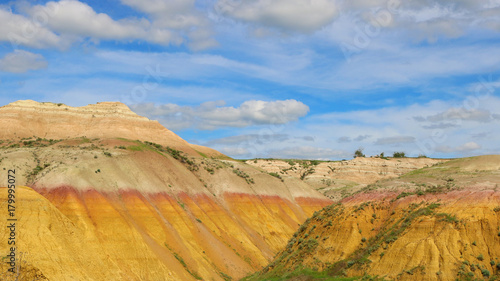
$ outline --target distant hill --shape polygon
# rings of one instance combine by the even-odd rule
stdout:
[[[413,158],[400,158],[358,157],[352,160],[332,161],[304,160],[295,160],[263,159],[247,160],[245,163],[256,167],[265,171],[278,178],[288,178],[292,177],[302,180],[333,200],[339,200],[348,196],[369,184],[374,183],[379,180],[394,178],[417,169],[434,165],[444,162],[449,160],[441,159],[434,159],[425,157]]]

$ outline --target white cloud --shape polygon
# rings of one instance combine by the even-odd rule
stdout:
[[[268,27],[280,29],[286,31],[310,33],[332,22],[337,14],[338,9],[334,1],[330,0],[263,0],[251,1],[219,0],[216,4],[216,10],[222,14],[238,20]]]
[[[443,112],[425,117],[418,116],[414,117],[417,121],[421,121],[438,122],[459,120],[464,121],[471,121],[483,123],[490,122],[496,119],[500,119],[497,114],[492,114],[489,110],[479,109],[469,109],[463,108],[451,108]],[[439,124],[443,127],[450,127],[456,124],[452,123],[446,123],[442,124]]]
[[[260,101],[256,100],[244,101],[239,107],[226,107],[224,101],[212,102],[206,102],[197,107],[187,106],[181,106],[174,104],[167,104],[156,106],[151,103],[132,105],[131,109],[138,113],[160,121],[169,129],[176,130],[195,127],[204,130],[211,130],[223,127],[246,127],[254,125],[275,124],[285,124],[292,121],[295,121],[304,116],[308,113],[309,107],[301,102],[294,100]]]
[[[39,21],[34,18],[28,18],[22,15],[14,14],[10,11],[5,10],[0,7],[0,41],[9,42],[15,50],[20,45],[35,48],[44,48],[55,47],[64,49],[69,46],[69,41],[62,38],[47,28],[41,25]],[[48,13],[52,10],[48,10],[43,14],[48,16]]]
[[[219,148],[218,151],[222,152],[222,153],[231,157],[242,157],[250,154],[250,152],[248,149],[240,147],[221,147],[223,148]]]
[[[500,30],[499,18],[500,12],[498,1],[451,1],[433,0],[425,1],[413,0],[409,1],[391,0],[360,0],[344,1],[322,0],[218,0],[214,8],[219,14],[235,20],[252,24],[255,28],[254,32],[258,34],[270,34],[268,28],[292,32],[311,33],[317,31],[326,26],[332,27],[332,23],[342,18],[349,18],[348,35],[352,37],[358,32],[356,28],[363,27],[369,24],[372,28],[377,28],[381,25],[395,31],[399,34],[403,33],[412,41],[416,39],[434,42],[442,38],[454,38],[477,29],[483,29]],[[336,33],[330,35],[338,38],[339,32],[344,34],[345,30],[337,30]],[[345,29],[342,22],[340,29]],[[387,23],[381,19],[387,19]]]
[[[66,49],[76,42],[80,42],[86,39],[91,39],[95,42],[102,40],[132,41],[137,40],[163,45],[187,43],[192,50],[200,50],[217,46],[210,23],[206,15],[195,9],[193,1],[161,1],[151,0],[145,1],[125,0],[121,2],[138,10],[149,14],[150,18],[139,18],[131,17],[115,20],[105,13],[98,13],[88,4],[75,0],[62,0],[60,1],[50,1],[42,5],[20,5],[23,14],[16,14],[0,6],[0,41],[12,42],[15,49],[19,45],[37,48],[53,48]]]
[[[345,12],[349,12],[356,15],[360,15],[364,21],[369,22],[380,11],[388,12],[391,20],[389,27],[407,31],[404,33],[409,35],[411,39],[426,40],[433,43],[443,37],[452,38],[460,36],[476,28],[481,29],[488,28],[494,30],[498,25],[493,24],[498,22],[498,18],[500,15],[499,4],[497,0],[489,1],[484,1],[466,0],[458,1],[436,0],[423,1],[415,0],[406,1],[394,0],[389,1],[385,0],[377,0],[373,1],[361,0],[356,0],[352,1],[343,1],[341,9]]]
[[[458,151],[469,151],[476,150],[481,148],[481,145],[478,144],[474,142],[468,142],[458,147],[457,148]]]
[[[192,50],[197,51],[207,49],[218,46],[218,42],[214,38],[214,33],[212,29],[212,25],[206,14],[199,11],[195,8],[195,0],[171,0],[167,1],[151,0],[121,0],[122,3],[142,12],[149,14],[153,20],[153,26],[159,28],[165,28],[182,31],[190,38],[188,45]]]
[[[415,137],[409,136],[395,136],[393,137],[386,137],[380,138],[375,141],[375,145],[394,145],[408,143],[412,143],[415,141]]]
[[[316,139],[315,146],[334,147],[352,151],[358,148],[360,144],[352,141],[354,137],[360,133],[369,135],[376,141],[364,140],[362,144],[367,155],[375,155],[383,151],[387,153],[393,151],[397,145],[397,151],[404,151],[407,155],[414,156],[421,154],[438,157],[462,157],[472,150],[476,153],[491,153],[500,149],[498,142],[500,135],[497,128],[499,122],[452,122],[452,126],[437,126],[433,128],[426,128],[422,126],[422,122],[414,119],[415,115],[426,116],[435,116],[456,107],[459,101],[449,102],[436,100],[428,103],[389,107],[370,110],[328,113],[323,115],[312,115],[304,119],[303,123],[308,124],[301,126],[302,130],[295,132],[302,134],[309,134],[318,136],[317,132],[321,132],[321,136]],[[498,112],[500,105],[500,99],[495,96],[479,98],[477,105],[468,111]],[[477,119],[473,114],[469,116],[475,120],[485,120],[481,118]],[[473,141],[480,146],[469,143]],[[439,125],[440,123],[430,123]]]
[[[193,0],[170,0],[166,1],[160,0],[121,0],[122,3],[143,12],[150,14],[156,14],[171,15],[188,14],[192,9],[194,5],[195,1]]]
[[[316,159],[320,160],[348,158],[352,157],[352,153],[344,150],[334,150],[329,148],[325,148],[308,146],[298,146],[294,147],[289,147],[281,149],[272,150],[268,152],[269,157],[278,158],[308,159]]]
[[[246,144],[250,143],[260,145],[272,142],[281,142],[286,141],[290,139],[289,135],[285,134],[267,134],[264,133],[260,134],[248,134],[226,137],[212,140],[204,144],[209,146],[212,145],[237,145]]]
[[[75,0],[63,0],[58,2],[48,2],[45,6],[39,5],[34,6],[29,9],[29,14],[33,17],[38,14],[41,14],[50,7],[50,9],[55,11],[52,15],[48,16],[47,25],[50,29],[63,36],[77,38],[88,38],[111,40],[134,40],[138,39],[165,45],[172,44],[178,44],[182,42],[182,38],[167,29],[155,28],[147,19],[131,19],[113,20],[109,15],[102,13],[96,13],[93,8],[86,4]]]
[[[447,153],[462,152],[469,152],[483,148],[482,147],[482,146],[474,142],[468,142],[464,144],[456,147],[451,147],[447,145],[443,145],[436,148],[436,151],[439,152]]]
[[[24,73],[31,70],[36,70],[46,68],[48,64],[42,55],[29,52],[21,50],[15,50],[15,51],[6,55],[0,61],[0,71],[16,73]]]

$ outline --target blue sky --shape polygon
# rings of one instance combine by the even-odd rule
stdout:
[[[403,151],[410,156],[455,157],[498,153],[500,146],[500,47],[500,1],[390,0],[204,0],[140,0],[87,1],[65,0],[61,1],[0,1],[0,106],[21,99],[60,102],[73,106],[81,106],[102,101],[121,101],[139,114],[157,120],[190,142],[209,146],[236,158],[275,157],[286,158],[347,159],[360,147],[368,155]]]

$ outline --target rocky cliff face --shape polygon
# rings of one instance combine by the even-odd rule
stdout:
[[[414,171],[399,178],[375,183],[366,187],[356,194],[347,198],[316,213],[303,224],[286,246],[266,269],[249,280],[266,280],[272,276],[282,276],[294,271],[300,276],[300,269],[307,268],[321,272],[326,276],[377,276],[393,280],[498,280],[500,272],[500,156],[481,156],[450,161],[446,163]]]
[[[20,270],[23,278],[50,280],[234,280],[264,267],[285,244],[301,223],[316,211],[332,202],[300,180],[291,178],[282,181],[239,161],[203,157],[187,143],[157,123],[131,113],[124,105],[113,103],[105,103],[79,108],[73,108],[55,104],[40,104],[28,101],[19,102],[0,108],[0,170],[4,171],[0,177],[0,202],[7,202],[7,170],[15,168],[17,185],[18,253],[23,253]],[[6,265],[2,263],[0,279],[7,280],[14,277],[6,274]],[[8,244],[0,243],[0,252],[4,257],[8,252]],[[6,221],[8,212],[0,212],[0,220]],[[1,231],[0,238],[6,241],[8,233]]]

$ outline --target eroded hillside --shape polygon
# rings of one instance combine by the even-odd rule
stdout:
[[[35,136],[47,139],[68,139],[80,137],[95,138],[115,138],[120,137],[134,140],[149,141],[174,148],[192,156],[198,156],[199,154],[221,158],[229,158],[219,152],[207,147],[190,144],[157,122],[136,114],[129,109],[125,104],[118,102],[102,102],[81,107],[72,107],[61,103],[39,102],[28,100],[20,100],[0,107],[0,140],[18,140]]]
[[[247,280],[267,280],[273,276],[286,276],[301,275],[304,270],[319,271],[325,276],[376,276],[391,280],[498,280],[500,272],[500,156],[482,156],[454,160],[446,163],[414,171],[397,179],[385,180],[366,187],[356,194],[347,198],[316,213],[301,226],[287,245],[263,271]],[[273,280],[288,280],[277,278]]]
[[[29,253],[27,261],[39,270],[50,280],[74,280],[71,276],[101,280],[120,280],[128,278],[136,280],[220,280],[241,277],[266,265],[283,246],[300,224],[315,211],[332,202],[297,180],[290,179],[284,182],[239,162],[189,156],[183,152],[156,144],[122,139],[95,139],[80,138],[60,141],[28,139],[14,146],[8,143],[0,151],[1,167],[17,170],[17,184],[33,188],[21,191],[20,220],[27,222],[23,224],[20,251]],[[74,260],[64,258],[75,247],[73,237],[80,244],[89,246],[77,250],[103,262],[90,271]],[[41,202],[39,207],[28,204],[26,200]],[[2,202],[6,202],[6,189],[1,190]],[[53,235],[55,245],[41,241],[49,241]],[[2,178],[1,185],[6,186],[6,178]],[[56,243],[59,236],[67,237]],[[6,245],[2,245],[2,251],[6,252]]]
[[[296,178],[302,180],[333,200],[339,200],[348,196],[369,184],[374,183],[379,180],[386,179],[395,178],[414,170],[438,164],[448,160],[442,159],[433,159],[424,157],[416,158],[401,158],[359,157],[351,160],[333,161],[287,160],[263,159],[248,160],[246,163],[263,170],[278,178]]]
[[[7,209],[7,170],[16,170],[16,208],[18,241],[17,248],[21,277],[46,280],[234,280],[263,268],[284,245],[305,219],[324,206],[331,204],[330,200],[300,180],[291,178],[282,181],[248,165],[231,159],[211,149],[189,144],[158,123],[136,115],[124,105],[117,103],[102,103],[79,108],[74,108],[59,104],[20,101],[0,108],[0,166],[3,172],[0,181],[0,200],[3,209]],[[15,276],[6,275],[6,264],[2,264],[1,280],[17,280]],[[9,251],[7,243],[0,243],[0,254],[5,257]],[[6,242],[10,233],[1,231],[0,238]],[[8,212],[0,212],[0,219],[6,221]]]

